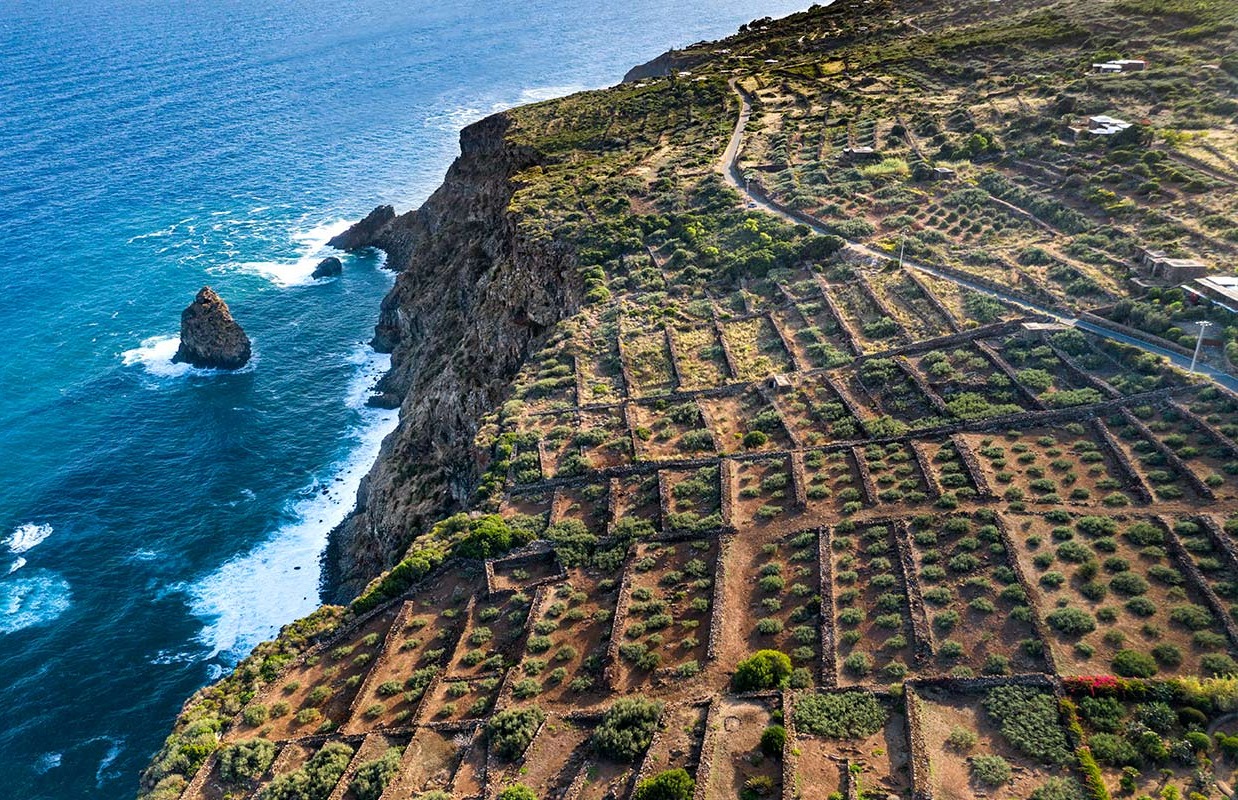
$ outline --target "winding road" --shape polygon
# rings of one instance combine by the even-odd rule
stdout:
[[[915,261],[903,259],[904,265],[986,295],[1012,305],[1110,340],[1131,346],[1164,358],[1183,370],[1189,370],[1191,359],[1148,341],[1083,320],[1072,317],[1057,309],[1004,293],[990,287],[975,283]],[[817,234],[832,234],[820,221],[803,212],[786,206],[761,193],[752,192],[738,162],[746,127],[751,117],[751,106],[748,96],[732,78],[728,84],[740,100],[740,112],[730,140],[718,166],[728,184],[737,189],[744,197],[749,208],[757,208],[794,224],[804,225]],[[1196,372],[1238,393],[1238,377],[1200,362],[1196,367]],[[848,239],[845,247],[859,259],[877,263],[890,260],[890,255]]]

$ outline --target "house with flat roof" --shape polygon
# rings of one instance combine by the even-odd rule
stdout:
[[[1091,66],[1094,73],[1117,73],[1137,71],[1143,71],[1146,67],[1146,61],[1139,59],[1116,59],[1104,62],[1094,63]]]
[[[1238,276],[1228,275],[1215,275],[1195,279],[1181,287],[1189,298],[1193,298],[1197,302],[1206,302],[1220,307],[1232,314],[1238,314]]]
[[[1142,247],[1137,251],[1136,268],[1145,277],[1162,280],[1173,283],[1178,283],[1207,276],[1209,267],[1196,259],[1170,257],[1163,251]]]

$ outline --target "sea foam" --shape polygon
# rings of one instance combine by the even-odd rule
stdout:
[[[280,527],[265,543],[226,562],[213,573],[186,588],[191,611],[206,623],[197,638],[211,650],[208,657],[234,664],[260,642],[273,636],[281,626],[314,610],[319,606],[320,557],[330,530],[343,521],[352,508],[362,478],[378,454],[382,439],[395,427],[399,412],[363,406],[378,377],[389,368],[390,357],[361,347],[353,359],[358,370],[345,395],[346,403],[357,411],[359,420],[351,435],[348,453],[324,472],[321,478],[303,489],[288,509],[292,521]]]
[[[329,240],[349,227],[351,221],[344,219],[336,219],[317,224],[307,229],[295,231],[291,234],[291,240],[296,244],[298,253],[293,260],[280,260],[243,262],[226,266],[222,269],[233,269],[258,274],[280,287],[287,287],[303,285],[313,282],[312,274],[314,269],[323,258],[338,251],[326,246]]]
[[[4,542],[12,554],[21,554],[29,551],[44,541],[53,534],[52,525],[36,523],[26,523],[17,527]]]
[[[52,621],[65,612],[71,606],[71,592],[69,583],[59,574],[45,570],[23,572],[20,577],[9,576],[0,581],[0,634],[12,633],[35,625]]]

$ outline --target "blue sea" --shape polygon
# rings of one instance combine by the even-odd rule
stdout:
[[[366,346],[390,277],[377,254],[346,255],[343,277],[314,282],[309,275],[330,236],[380,202],[408,209],[430,194],[456,152],[458,128],[504,107],[616,82],[627,68],[668,48],[727,34],[752,17],[789,14],[807,3],[782,1],[560,0],[343,0],[333,3],[292,0],[0,0],[0,584],[0,795],[16,798],[128,798],[187,695],[233,666],[252,646],[318,605],[319,556],[330,529],[343,518],[396,415],[364,405],[387,360]],[[172,365],[180,311],[206,283],[217,288],[254,341],[255,358],[245,370],[227,375]]]

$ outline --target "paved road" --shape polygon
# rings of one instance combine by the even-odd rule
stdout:
[[[1054,320],[1168,359],[1174,365],[1184,370],[1189,370],[1191,359],[1155,344],[1096,324],[1070,317],[1057,309],[1010,295],[986,286],[971,282],[927,265],[904,259],[904,265],[949,281],[1031,312],[1047,316]],[[817,233],[825,235],[830,233],[820,222],[805,214],[783,206],[765,197],[751,193],[737,161],[745,129],[751,115],[751,106],[747,96],[733,78],[729,83],[741,102],[740,113],[731,138],[718,166],[729,184],[741,192],[749,208],[757,208],[777,216],[793,224],[803,225]],[[1196,366],[1195,371],[1238,393],[1238,377],[1201,363]],[[859,243],[848,241],[845,248],[862,259],[872,260],[879,263],[890,260],[890,255]]]

